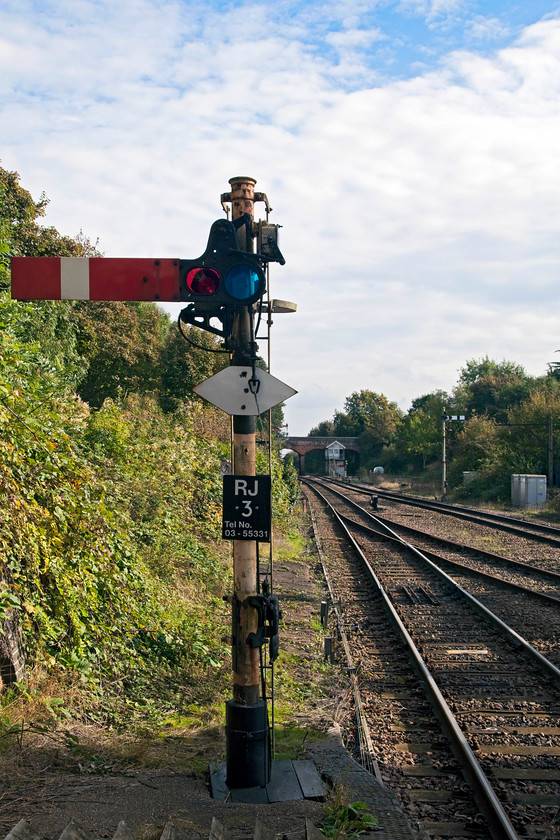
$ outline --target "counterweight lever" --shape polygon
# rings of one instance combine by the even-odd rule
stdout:
[[[279,622],[282,617],[277,596],[271,595],[268,581],[264,581],[262,585],[263,593],[245,598],[244,604],[254,607],[258,613],[258,630],[249,634],[247,638],[247,645],[252,648],[261,648],[267,639],[269,639],[269,655],[271,663],[276,660],[279,650]]]

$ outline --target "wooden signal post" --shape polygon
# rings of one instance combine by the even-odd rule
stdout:
[[[226,782],[231,789],[266,785],[270,777],[269,733],[266,704],[260,694],[260,650],[256,647],[250,647],[247,640],[259,632],[259,617],[256,607],[250,604],[250,599],[259,594],[257,542],[253,540],[234,540],[233,545],[233,567],[234,591],[232,600],[233,670],[233,699],[226,703],[226,761],[227,769]],[[234,475],[256,476],[256,417],[233,415],[233,459],[232,467]],[[252,307],[245,307],[234,316],[233,331],[235,346],[231,365],[243,365],[254,364],[256,354]],[[222,196],[222,201],[230,199],[233,222],[247,214],[254,221],[255,179],[239,177],[230,180],[231,194]],[[252,250],[252,237],[246,237],[245,250]]]

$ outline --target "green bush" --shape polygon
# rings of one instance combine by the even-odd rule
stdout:
[[[22,319],[32,317],[32,306],[0,297],[0,548],[4,561],[4,582],[0,594],[0,616],[18,608],[30,664],[72,674],[88,687],[87,714],[121,722],[136,717],[156,717],[178,709],[211,673],[214,688],[222,681],[230,658],[220,639],[229,618],[221,596],[231,589],[230,547],[221,540],[222,483],[219,465],[229,454],[229,445],[199,433],[212,427],[214,410],[197,402],[182,402],[174,413],[164,413],[156,396],[132,394],[119,402],[107,399],[98,410],[92,410],[77,397],[64,362],[51,359],[39,342],[21,330]],[[272,463],[274,508],[277,521],[288,520],[298,480],[275,454]],[[258,452],[258,472],[268,473],[268,455]]]

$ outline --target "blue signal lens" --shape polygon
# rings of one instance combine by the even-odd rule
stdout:
[[[252,299],[259,293],[261,284],[261,278],[257,272],[249,266],[241,263],[233,266],[227,271],[225,278],[225,287],[229,295],[236,300],[241,302]]]

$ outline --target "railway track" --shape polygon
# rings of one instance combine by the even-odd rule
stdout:
[[[349,643],[357,669],[362,708],[382,777],[399,793],[413,823],[429,837],[560,837],[560,825],[555,828],[560,800],[560,670],[505,623],[467,590],[473,589],[473,569],[463,571],[460,586],[421,551],[398,539],[378,518],[352,506],[330,487],[308,482],[308,496],[317,524],[317,532],[338,597],[344,606],[343,623],[352,631]],[[497,578],[483,585],[494,587],[494,600],[501,591],[503,613],[515,611],[511,584],[504,595],[502,582]],[[515,598],[527,601],[541,596],[517,592]],[[551,600],[546,607],[558,615],[559,605]],[[386,531],[383,540],[376,531]]]
[[[359,483],[328,479],[329,483],[339,486],[346,487],[355,492],[360,493],[369,497],[376,496],[386,501],[432,511],[445,516],[449,516],[482,525],[490,525],[494,528],[529,539],[535,539],[541,544],[546,543],[560,549],[560,528],[553,526],[493,512],[480,510],[465,506],[436,501],[431,499],[414,497],[403,494],[385,490],[381,490]]]
[[[494,547],[494,558],[499,554],[511,561],[516,560],[526,568],[532,565],[560,574],[560,541],[556,535],[560,530],[551,526],[480,511],[473,509],[467,520],[461,508],[448,504],[444,505],[445,510],[440,511],[441,503],[436,505],[430,500],[403,498],[393,493],[381,495],[364,485],[342,482],[333,482],[329,478],[328,483],[336,489],[354,499],[369,510],[372,498],[377,495],[382,518],[394,524],[415,526],[420,524],[435,537],[454,539],[465,547],[467,543],[482,552]],[[512,526],[501,521],[496,524],[495,519],[512,521]],[[543,537],[534,527],[545,530]]]
[[[375,519],[385,525],[390,524],[393,531],[414,540],[414,544],[424,555],[454,576],[455,580],[473,593],[503,620],[507,620],[518,633],[528,639],[533,646],[560,668],[560,573],[549,568],[517,560],[504,555],[426,532],[408,523],[396,522],[377,513]],[[347,496],[346,488],[342,485],[330,488],[332,492],[347,500],[353,511],[362,520],[355,524],[366,531],[370,529],[373,521],[360,504]],[[380,532],[385,539],[395,539],[383,534],[383,527]],[[433,551],[436,545],[440,551]]]

